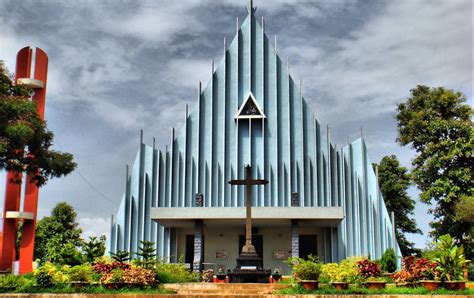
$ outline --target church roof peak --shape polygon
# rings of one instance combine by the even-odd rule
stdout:
[[[247,8],[247,12],[250,14],[253,13],[251,14],[255,13],[256,9],[257,11],[257,7],[254,7],[253,4],[253,0],[249,0],[248,5],[246,8]]]

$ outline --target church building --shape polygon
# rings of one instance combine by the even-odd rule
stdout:
[[[289,73],[288,65],[279,56],[273,43],[266,35],[264,21],[256,20],[254,7],[249,5],[247,18],[240,25],[232,42],[226,47],[224,56],[212,71],[212,75],[204,89],[199,86],[199,94],[195,106],[186,115],[184,126],[177,132],[173,129],[171,143],[162,149],[144,144],[142,135],[138,153],[132,167],[127,170],[125,192],[116,215],[112,216],[108,252],[123,250],[136,253],[142,239],[155,242],[158,256],[173,263],[182,260],[196,271],[204,267],[233,269],[242,247],[245,243],[246,186],[231,185],[228,181],[245,178],[245,167],[251,165],[252,178],[269,180],[267,184],[252,186],[252,242],[262,261],[262,266],[273,270],[277,267],[287,274],[289,269],[284,262],[290,256],[306,257],[312,253],[325,262],[336,262],[350,256],[370,256],[374,259],[380,258],[386,249],[394,247],[397,257],[401,255],[394,233],[393,217],[388,213],[378,185],[378,178],[370,160],[362,137],[344,146],[336,146],[331,140],[329,130],[321,127],[301,93],[301,84],[295,82]]]

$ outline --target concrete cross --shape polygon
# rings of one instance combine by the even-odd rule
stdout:
[[[249,164],[245,168],[245,179],[241,180],[230,180],[228,183],[232,185],[246,185],[246,244],[243,246],[241,254],[256,254],[256,250],[252,243],[252,233],[251,228],[252,230],[251,213],[251,207],[252,185],[264,185],[268,183],[268,180],[258,179],[252,179],[252,168]]]

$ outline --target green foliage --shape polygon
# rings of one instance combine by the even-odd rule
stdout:
[[[72,206],[64,202],[57,204],[52,211],[51,216],[42,218],[37,224],[35,239],[35,259],[47,260],[59,264],[77,265],[82,263],[83,259],[82,255],[78,249],[82,244],[81,234],[82,230],[78,227],[77,214]]]
[[[42,267],[35,271],[34,275],[36,279],[37,285],[44,288],[48,288],[53,286],[53,277],[52,275],[46,268]]]
[[[14,291],[23,287],[27,284],[28,280],[23,276],[19,275],[7,274],[5,275],[0,275],[0,293],[3,292],[9,292]]]
[[[465,258],[464,254],[464,250],[463,246],[457,246],[455,240],[448,234],[446,235],[440,236],[436,245],[436,246],[440,253],[439,257],[435,258],[433,261],[438,263],[438,268],[441,272],[441,278],[448,281],[463,280],[463,267],[470,261]]]
[[[322,265],[321,277],[321,281],[326,282],[335,282],[356,283],[360,283],[362,279],[359,274],[357,262],[363,259],[362,258],[354,257],[342,260],[340,263],[327,263]]]
[[[461,220],[472,223],[474,222],[474,196],[470,196],[462,195],[459,200],[456,204],[455,209],[455,213],[456,215],[458,220]]]
[[[111,258],[116,261],[122,264],[130,260],[130,254],[128,251],[118,250],[117,249],[116,253],[111,252]]]
[[[156,254],[155,243],[151,241],[140,241],[139,253],[135,253],[138,257],[137,261],[139,266],[143,268],[150,269],[154,268],[156,261]]]
[[[81,265],[78,265],[73,267],[68,270],[69,279],[70,281],[79,282],[91,282],[93,278],[94,272],[92,266],[89,264],[85,264]]]
[[[395,272],[397,268],[395,252],[393,248],[389,248],[384,252],[380,261],[381,269],[386,272]]]
[[[406,239],[405,233],[411,233],[422,234],[421,230],[417,226],[415,219],[411,217],[414,215],[415,201],[408,195],[407,191],[410,185],[410,176],[407,169],[401,165],[395,155],[390,155],[382,158],[378,166],[379,185],[388,212],[394,212],[396,229],[396,236],[402,255],[420,254],[419,250],[414,248],[414,244]]]
[[[44,185],[50,178],[64,176],[72,172],[77,166],[73,160],[73,156],[69,153],[63,153],[56,151],[50,149],[54,136],[52,132],[47,129],[46,122],[42,120],[37,113],[36,104],[28,99],[28,90],[20,86],[15,86],[6,70],[0,67],[0,170],[4,169],[13,172],[26,172],[31,175],[33,182],[40,186]],[[20,183],[20,177],[16,176],[13,182]]]
[[[105,235],[103,235],[99,238],[95,237],[89,237],[89,241],[85,242],[82,246],[82,250],[85,256],[86,261],[92,263],[96,258],[101,257],[104,255],[105,251],[105,243],[106,239]]]
[[[313,280],[318,281],[321,273],[321,263],[317,257],[310,255],[307,260],[302,258],[294,257],[287,260],[287,264],[291,267],[294,278],[298,280]]]
[[[456,216],[455,208],[460,199],[465,196],[472,197],[474,191],[472,166],[474,162],[473,152],[474,148],[474,128],[472,120],[473,110],[466,102],[466,98],[462,93],[440,87],[432,88],[425,86],[418,86],[412,90],[407,102],[399,104],[397,108],[398,136],[397,140],[402,146],[409,145],[416,150],[417,154],[412,163],[413,167],[412,178],[421,191],[420,196],[421,201],[436,205],[429,210],[434,216],[434,221],[430,223],[432,230],[430,234],[436,238],[448,233],[465,246],[469,258],[473,257],[472,253],[473,232],[472,223]]]
[[[160,283],[175,283],[194,282],[199,280],[199,274],[193,271],[191,271],[182,263],[166,263],[161,261],[156,263],[155,271],[157,279]]]

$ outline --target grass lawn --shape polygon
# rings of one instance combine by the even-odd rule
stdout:
[[[467,289],[463,291],[456,291],[441,289],[432,292],[427,290],[423,287],[412,288],[408,287],[388,287],[382,290],[369,290],[364,287],[360,287],[352,286],[347,290],[338,290],[334,289],[331,285],[326,285],[322,284],[318,290],[312,291],[307,290],[298,285],[285,289],[274,292],[276,294],[284,294],[288,295],[295,294],[335,294],[339,295],[344,294],[382,295],[386,294],[401,295],[474,295],[474,289]]]

